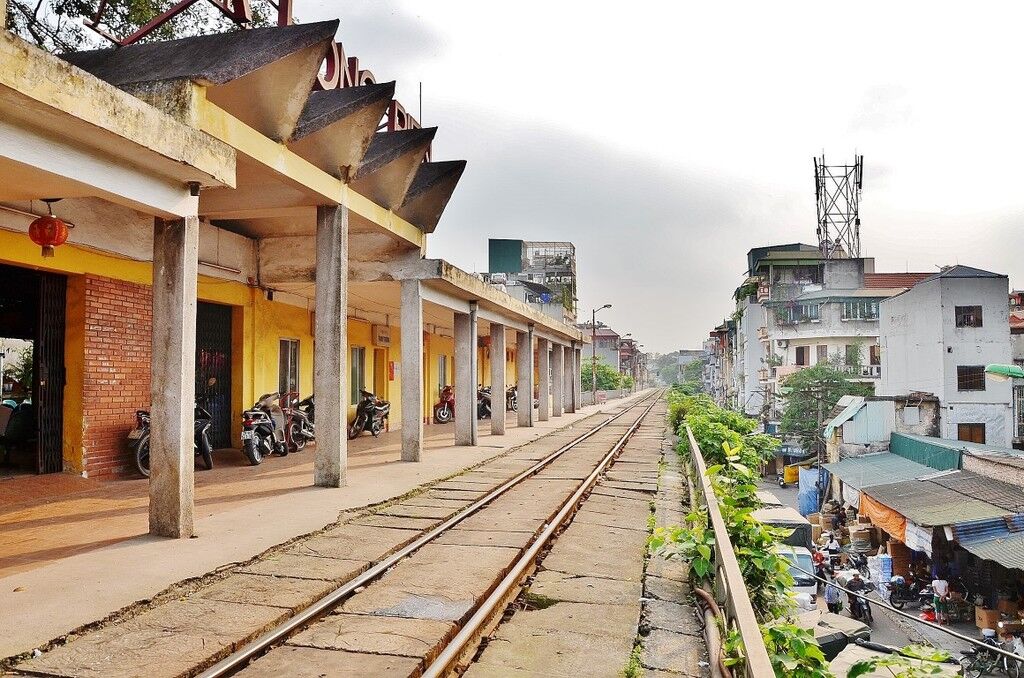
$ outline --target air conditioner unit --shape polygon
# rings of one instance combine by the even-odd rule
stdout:
[[[789,340],[785,339],[780,339],[776,341],[778,348],[784,349],[788,347]]]

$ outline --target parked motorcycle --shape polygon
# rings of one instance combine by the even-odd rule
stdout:
[[[210,398],[210,393],[217,380],[211,377],[208,387],[208,392],[196,401],[194,408],[194,452],[197,457],[201,457],[206,470],[212,470],[213,466],[212,453],[213,449],[209,436],[209,430],[212,426],[213,416],[205,407]],[[144,410],[136,410],[136,425],[128,435],[129,445],[135,459],[137,470],[145,477],[150,477],[150,432],[151,416],[149,412]]]
[[[279,403],[280,394],[276,392],[262,395],[250,409],[243,412],[241,437],[243,452],[251,465],[259,465],[265,457],[275,454],[282,456],[289,454],[285,431],[286,423],[285,414]]]
[[[489,387],[479,386],[477,392],[477,419],[483,419],[488,418],[492,415],[491,392]]]
[[[1009,675],[1019,675],[1019,664],[1008,660],[1004,660],[1003,656],[991,651],[984,647],[973,646],[965,651],[959,660],[964,676],[968,678],[976,678],[993,673],[997,670],[1005,670],[1008,666],[1010,671],[1017,670],[1018,674]],[[999,647],[995,629],[982,629],[984,643],[992,647]]]
[[[295,452],[303,450],[307,444],[315,439],[314,408],[314,396],[298,401],[299,393],[292,392],[284,395],[284,405],[283,410],[286,417],[286,439],[290,451]]]
[[[784,478],[784,473],[781,471],[777,473],[777,482],[780,488],[786,488],[787,484]]]
[[[454,390],[451,385],[444,385],[441,390],[439,402],[433,407],[433,414],[435,423],[440,424],[448,423],[453,419],[455,403]]]
[[[512,411],[514,412],[518,410],[518,389],[516,385],[512,385],[507,388],[505,393],[506,407],[506,411]]]
[[[889,584],[890,595],[889,600],[891,605],[897,609],[902,609],[908,603],[915,603],[920,607],[933,602],[933,594],[930,584],[922,586],[917,580],[909,582],[903,577],[898,575],[891,578]]]
[[[867,555],[857,551],[850,550],[847,552],[848,558],[849,566],[861,572],[866,578],[869,573],[867,562]]]
[[[377,398],[373,393],[360,389],[361,400],[357,406],[356,415],[348,431],[348,439],[354,439],[364,431],[368,431],[375,437],[379,436],[386,426],[390,411],[390,402]]]

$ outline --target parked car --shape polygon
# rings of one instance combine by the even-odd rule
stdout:
[[[791,590],[800,609],[807,610],[817,610],[817,580],[813,577],[814,567],[811,552],[805,547],[782,544],[776,547],[779,554],[787,558],[791,564],[789,572],[793,579]]]

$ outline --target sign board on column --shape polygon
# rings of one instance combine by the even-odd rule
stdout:
[[[391,342],[390,327],[386,325],[381,325],[373,324],[371,327],[372,342],[374,346],[383,347],[391,347]]]

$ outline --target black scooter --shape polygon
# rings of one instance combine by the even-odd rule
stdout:
[[[287,405],[284,409],[287,423],[286,432],[287,441],[290,451],[295,452],[303,450],[307,444],[315,439],[314,413],[315,409],[313,395],[296,403],[299,394],[289,393],[286,397]]]
[[[263,394],[256,402],[252,408],[243,412],[241,438],[243,452],[251,465],[259,465],[265,457],[275,454],[285,456],[289,453],[285,435],[285,427],[286,421],[284,413],[278,402],[280,393]]]
[[[348,430],[348,439],[354,439],[364,431],[368,431],[377,438],[386,426],[390,411],[390,404],[387,400],[378,399],[373,393],[360,389],[362,399],[357,406],[356,415]]]
[[[505,396],[506,402],[506,411],[511,411],[515,412],[518,411],[518,389],[516,385],[507,387]]]
[[[477,393],[477,415],[478,419],[482,419],[489,418],[492,414],[492,397],[490,388],[488,387],[479,386]]]
[[[194,447],[195,455],[202,458],[204,468],[209,471],[213,469],[212,446],[209,436],[209,430],[212,426],[213,416],[205,407],[211,396],[212,389],[216,382],[216,378],[210,378],[207,394],[197,399],[194,408]],[[149,411],[143,410],[136,410],[136,426],[128,435],[129,445],[135,459],[136,466],[141,475],[145,477],[150,477],[150,430],[151,416]]]

